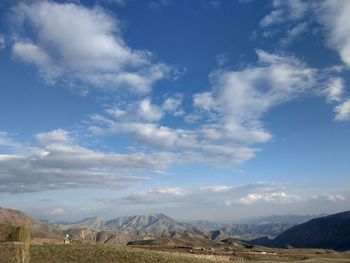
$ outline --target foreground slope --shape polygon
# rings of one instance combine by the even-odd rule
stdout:
[[[350,250],[350,211],[349,211],[339,213],[314,219],[302,224],[293,227],[287,230],[272,240],[265,238],[256,239],[251,243],[273,247],[283,247],[290,246],[300,248],[321,248],[339,250]]]
[[[175,253],[170,254],[165,252],[150,251],[141,249],[110,245],[73,244],[71,245],[32,245],[30,249],[30,262],[41,263],[115,263],[158,263],[162,262],[171,263],[209,263],[214,261],[208,260],[191,255],[186,255]],[[14,244],[0,244],[0,263],[18,263],[16,256],[18,249]],[[222,262],[219,260],[215,260],[215,262]]]
[[[45,237],[59,237],[61,234],[61,232],[52,227],[35,220],[23,212],[17,210],[5,208],[0,207],[0,223],[3,224],[10,224],[14,226],[18,226],[23,225],[31,228],[34,236]]]

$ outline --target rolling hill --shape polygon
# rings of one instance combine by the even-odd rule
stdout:
[[[289,246],[299,248],[318,248],[340,250],[350,250],[350,211],[347,211],[327,216],[316,218],[304,223],[295,226],[285,231],[274,239],[260,238],[252,241],[251,243],[265,246],[276,247],[287,247]]]
[[[31,228],[34,236],[39,237],[58,237],[62,236],[62,232],[51,226],[42,223],[42,222],[35,220],[23,212],[17,210],[5,208],[0,208],[0,223],[4,224],[9,224],[15,226],[25,225]]]

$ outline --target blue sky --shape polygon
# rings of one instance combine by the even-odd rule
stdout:
[[[72,220],[98,215],[107,218],[144,213],[161,212],[179,219],[235,220],[247,217],[280,214],[330,213],[349,209],[349,165],[350,97],[349,93],[350,41],[350,3],[346,1],[247,1],[98,0],[90,1],[1,1],[0,14],[0,206],[22,209],[37,218]]]

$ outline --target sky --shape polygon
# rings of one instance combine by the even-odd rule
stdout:
[[[236,0],[178,0],[117,0],[33,1],[5,0],[0,2],[0,206],[22,210],[36,218],[73,221],[92,216],[99,216],[109,219],[125,215],[163,213],[177,219],[235,220],[268,215],[333,213],[349,209],[350,189],[350,0],[303,1],[299,0]]]

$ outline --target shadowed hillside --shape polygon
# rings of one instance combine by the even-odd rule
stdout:
[[[322,248],[338,250],[350,250],[350,210],[345,212],[339,213],[314,219],[302,224],[293,227],[287,230],[273,239],[261,238],[254,240],[250,243],[273,247],[283,247],[290,246],[300,248]]]

